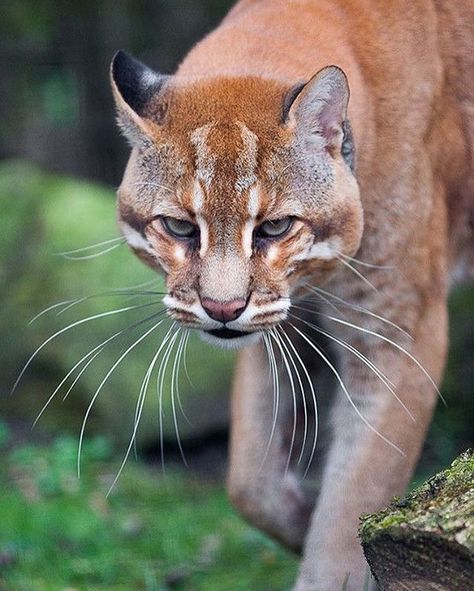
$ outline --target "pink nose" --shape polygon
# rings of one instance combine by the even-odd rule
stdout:
[[[238,299],[224,302],[220,302],[207,298],[201,300],[202,306],[208,315],[213,319],[222,322],[229,322],[238,318],[246,308],[246,301],[243,299]]]

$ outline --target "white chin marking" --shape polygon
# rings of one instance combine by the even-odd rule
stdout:
[[[262,335],[258,332],[250,333],[247,335],[230,339],[220,338],[210,334],[204,331],[200,330],[199,333],[201,339],[206,342],[214,346],[217,346],[224,349],[228,349],[232,350],[241,349],[245,347],[258,342]]]

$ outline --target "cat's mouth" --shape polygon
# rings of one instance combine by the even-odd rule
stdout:
[[[258,341],[261,337],[261,331],[243,331],[231,329],[226,327],[200,331],[203,340],[213,345],[226,349],[240,349]]]
[[[227,339],[232,339],[247,336],[249,333],[243,331],[235,330],[227,328],[223,328],[219,329],[205,330],[206,333],[218,338]]]

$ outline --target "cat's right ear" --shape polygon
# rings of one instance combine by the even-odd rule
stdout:
[[[164,116],[165,107],[156,100],[166,81],[169,77],[156,72],[123,51],[118,51],[113,58],[110,69],[111,85],[117,109],[118,122],[125,135],[133,145],[138,143],[151,132],[153,126],[160,123],[159,119]]]

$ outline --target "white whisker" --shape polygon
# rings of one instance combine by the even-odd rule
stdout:
[[[356,413],[357,415],[369,429],[395,450],[403,456],[406,455],[401,449],[382,434],[370,423],[360,411],[352,399],[338,371],[324,353],[308,337],[293,324],[289,323],[292,327],[313,349],[325,362],[334,374],[341,388],[349,403]]]
[[[362,327],[360,327],[344,320],[333,317],[329,315],[324,315],[329,319],[344,325],[351,327],[364,333],[369,334],[390,344],[400,351],[416,364],[435,389],[440,398],[446,406],[446,402],[437,385],[427,371],[415,357],[399,344],[385,336],[378,333]]]
[[[282,347],[280,335],[273,329],[270,330],[270,335],[274,340],[279,348],[286,371],[289,379],[292,396],[293,412],[293,423],[292,432],[289,449],[285,470],[285,476],[288,472],[296,436],[297,416],[296,393],[295,386],[291,369],[285,354],[284,348]]]
[[[181,360],[183,357],[183,364],[185,368],[185,354],[186,348],[188,344],[190,333],[190,329],[185,329],[183,337],[183,344],[179,354],[179,359],[178,364],[181,365]],[[181,400],[179,384],[179,378],[176,384],[176,392],[178,404],[181,413],[188,424],[188,425],[192,426],[192,423],[188,417],[185,411]]]
[[[53,340],[62,334],[80,325],[93,320],[125,312],[131,310],[141,308],[152,305],[156,305],[156,303],[148,304],[129,306],[93,315],[72,323],[56,332],[45,340],[35,351],[29,358],[23,367],[12,388],[11,393],[12,395],[14,393],[21,379],[29,366],[43,348],[49,344]]]
[[[34,316],[28,323],[30,325],[32,324],[38,319],[48,312],[61,306],[66,306],[76,300],[65,300],[54,304],[49,306]]]
[[[123,242],[111,246],[97,253],[87,255],[79,256],[73,256],[65,254],[59,253],[62,257],[68,260],[75,261],[81,261],[93,259],[103,255],[116,249],[121,246],[122,246]]]
[[[65,401],[69,394],[92,361],[99,355],[109,342],[110,342],[127,331],[155,318],[161,314],[157,313],[135,323],[130,326],[118,331],[100,343],[92,349],[77,362],[66,374],[50,396],[33,423],[32,427],[33,429],[58,392],[67,380],[82,363],[92,355],[93,356],[80,371],[72,383],[62,400]]]
[[[55,253],[57,256],[61,256],[72,255],[79,252],[82,252],[97,249],[95,248],[118,242],[119,241],[124,242],[125,238],[122,236],[118,236],[118,237],[97,243],[84,247],[79,248],[72,250]]]
[[[181,442],[177,417],[175,399],[175,395],[176,383],[178,379],[178,375],[177,374],[179,370],[180,352],[182,350],[183,340],[186,334],[182,334],[179,341],[172,368],[170,389],[170,393],[172,409],[173,421],[178,444],[181,456],[186,467],[188,467],[188,465]]]
[[[62,403],[66,400],[76,384],[87,369],[95,359],[104,349],[106,347],[102,347],[89,359],[81,369],[62,398]]]
[[[352,266],[349,262],[338,256],[338,260],[358,277],[367,285],[372,289],[378,293],[378,289],[359,271]]]
[[[316,394],[313,385],[312,380],[301,357],[297,351],[290,338],[281,327],[281,331],[287,340],[302,368],[309,385],[311,392],[314,409],[314,418],[315,422],[314,433],[314,437],[312,446],[307,466],[303,475],[303,478],[305,478],[308,472],[312,462],[315,452],[317,443],[319,426],[318,410]]]
[[[370,316],[377,319],[386,324],[391,326],[401,332],[406,336],[413,341],[415,339],[408,332],[398,325],[392,321],[371,311],[366,308],[354,303],[348,302],[345,300],[320,287],[313,286],[306,284],[307,288],[314,293],[317,293],[317,295],[321,295],[320,292],[334,299],[342,304],[362,313]]]
[[[116,368],[129,353],[153,331],[161,325],[165,320],[160,320],[148,330],[130,346],[120,356],[107,373],[96,390],[88,406],[82,424],[79,439],[77,462],[77,470],[78,478],[80,478],[80,460],[84,434],[88,418],[94,404],[100,392],[110,376]]]
[[[140,389],[135,412],[135,417],[133,431],[125,454],[118,471],[107,493],[106,498],[110,495],[124,468],[130,454],[132,447],[135,445],[138,428],[146,399],[146,395],[153,370],[161,350],[160,347],[153,357],[144,376]]]
[[[169,357],[175,341],[180,329],[176,329],[176,322],[174,322],[170,328],[162,342],[161,347],[162,347],[166,344],[169,346],[163,355],[158,372],[156,381],[159,404],[159,425],[160,447],[162,470],[165,474],[164,453],[164,440],[163,417],[163,390],[164,378]]]
[[[259,469],[259,473],[262,470],[269,453],[276,429],[280,403],[280,387],[277,364],[275,355],[270,338],[266,332],[263,332],[262,335],[267,348],[267,352],[269,355],[269,360],[273,381],[273,409],[272,424],[269,438],[263,458]]]
[[[337,254],[347,260],[368,268],[378,269],[385,270],[392,270],[396,268],[395,266],[390,266],[378,265],[365,262],[350,256],[346,255],[341,252],[337,252]]]
[[[395,398],[405,411],[414,423],[416,423],[416,419],[396,393],[394,389],[395,385],[382,371],[378,369],[373,362],[360,352],[357,348],[343,340],[338,338],[317,326],[303,319],[297,318],[302,322],[319,333],[342,346],[344,348],[348,350],[363,362],[366,366],[370,368],[374,374],[378,377]]]
[[[300,453],[297,460],[298,465],[301,463],[305,448],[307,439],[308,427],[308,418],[307,407],[304,388],[297,366],[290,351],[287,346],[283,339],[281,338],[281,343],[284,348],[296,375],[302,399],[304,419],[303,438]],[[281,332],[286,336],[287,336],[282,329],[281,328]]]

